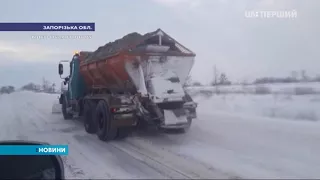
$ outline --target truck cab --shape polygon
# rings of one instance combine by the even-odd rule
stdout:
[[[65,75],[64,80],[61,84],[61,94],[59,100],[60,104],[62,104],[62,111],[65,119],[69,119],[71,118],[76,114],[82,113],[81,112],[81,105],[77,102],[82,100],[82,99],[85,95],[85,88],[86,90],[85,84],[82,77],[80,73],[79,74],[80,58],[79,53],[75,53],[71,60],[69,64],[69,71],[70,73]],[[66,61],[61,61],[59,64],[59,72],[60,76],[64,74],[63,71],[63,66],[62,62],[68,62]]]

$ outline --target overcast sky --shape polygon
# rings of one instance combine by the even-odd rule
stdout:
[[[92,39],[76,40],[32,40],[30,35],[53,34],[59,33],[19,32],[0,32],[0,85],[9,84],[20,86],[29,82],[41,82],[42,77],[46,77],[49,81],[59,82],[59,77],[57,71],[57,63],[62,59],[70,59],[74,50],[94,50],[98,47],[134,31],[144,33],[160,28],[197,54],[196,63],[192,71],[192,75],[194,79],[207,84],[212,78],[214,64],[219,71],[226,73],[229,78],[234,81],[251,80],[256,77],[267,76],[284,76],[289,75],[291,71],[305,69],[311,75],[320,74],[319,27],[320,1],[314,0],[183,0],[95,0],[88,1],[74,0],[57,0],[53,1],[33,0],[26,1],[16,0],[2,0],[0,8],[0,22],[96,22],[96,31],[91,33],[81,32],[85,35],[92,35]],[[297,18],[245,18],[245,11],[258,11],[266,10],[279,11],[297,10]],[[73,32],[59,34],[79,34]]]

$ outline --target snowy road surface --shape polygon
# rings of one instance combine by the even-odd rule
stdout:
[[[0,136],[2,140],[16,139],[27,140],[44,141],[53,144],[69,144],[69,155],[63,157],[67,178],[158,178],[233,178],[237,177],[246,178],[320,178],[320,125],[316,122],[301,122],[261,118],[243,117],[222,113],[207,113],[206,107],[199,107],[199,117],[187,134],[173,134],[137,133],[123,141],[107,143],[99,141],[95,135],[86,134],[81,123],[75,120],[71,121],[64,121],[61,114],[51,114],[52,103],[56,99],[57,95],[41,94],[26,92],[17,92],[12,94],[0,96],[0,117],[1,127]]]

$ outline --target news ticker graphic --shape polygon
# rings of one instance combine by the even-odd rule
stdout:
[[[95,31],[95,23],[0,23],[0,31]]]
[[[0,155],[68,155],[68,145],[0,145]]]

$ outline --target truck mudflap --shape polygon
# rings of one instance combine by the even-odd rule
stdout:
[[[136,125],[138,120],[135,114],[133,113],[129,113],[127,114],[114,114],[113,116],[113,120],[112,122],[114,126],[119,127],[129,127],[134,126]]]
[[[189,102],[185,104],[183,108],[179,109],[171,110],[163,110],[164,117],[164,121],[162,125],[160,127],[169,129],[172,128],[174,129],[179,128],[186,128],[190,127],[191,123],[191,120],[197,117],[195,110],[195,109],[197,106],[197,104],[193,102]]]
[[[183,127],[188,125],[188,120],[186,114],[182,112],[185,109],[180,109],[178,110],[165,110],[163,111],[164,115],[164,121],[162,125],[160,126],[163,128],[178,128]]]
[[[184,124],[188,122],[187,119],[187,117],[184,109],[176,109],[174,110],[166,110],[162,111],[164,112],[164,125],[180,124]]]
[[[189,128],[191,124],[189,123],[185,123],[183,124],[179,124],[165,125],[161,125],[160,127],[164,129],[180,129]]]

